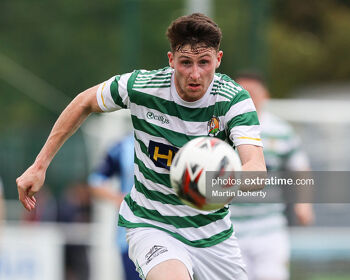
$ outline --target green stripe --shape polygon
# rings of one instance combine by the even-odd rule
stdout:
[[[233,84],[228,83],[224,83],[223,88],[234,91],[236,93],[238,93],[239,92],[237,88],[235,88]]]
[[[258,117],[256,111],[251,111],[253,112],[249,112],[242,114],[241,114],[235,117],[228,122],[228,130],[230,131],[233,127],[242,126],[246,126],[259,125],[259,122]]]
[[[170,85],[170,81],[165,80],[159,81],[155,81],[152,79],[153,80],[143,81],[135,81],[134,87],[135,86],[144,85],[153,84],[157,85],[168,84]]]
[[[231,101],[232,100],[232,96],[227,95],[226,93],[219,92],[215,93],[217,94],[228,99],[228,101]]]
[[[239,104],[238,103],[247,99],[250,99],[251,98],[249,94],[246,90],[242,90],[244,91],[241,91],[237,94],[235,95],[234,102],[235,104]]]
[[[216,221],[221,220],[229,213],[227,208],[223,208],[213,213],[207,214],[200,214],[193,216],[182,216],[184,217],[176,216],[169,216],[160,214],[157,210],[151,210],[141,206],[137,204],[137,202],[132,199],[130,195],[127,195],[124,200],[127,204],[135,216],[142,218],[151,220],[155,221],[174,226],[176,228],[197,228],[205,226]]]
[[[142,131],[149,134],[157,137],[161,137],[167,139],[170,143],[172,145],[176,147],[181,147],[189,141],[196,138],[200,136],[207,136],[207,134],[192,136],[191,136],[170,130],[147,122],[147,121],[140,119],[133,115],[131,115],[134,128],[134,129]],[[202,132],[206,133],[206,130]]]
[[[149,157],[148,149],[146,145],[136,136],[136,133],[134,133],[134,138],[139,144],[142,152],[148,157]]]
[[[147,76],[154,75],[159,76],[171,74],[166,72],[170,67],[165,67],[161,69],[154,70],[143,72],[140,71],[140,76],[144,76],[143,75]]]
[[[134,88],[141,88],[139,89],[148,88],[168,88],[172,85],[168,84],[164,84],[164,85],[153,86],[149,85],[134,85]]]
[[[234,83],[234,81],[228,76],[226,74],[216,73],[216,76],[220,77],[220,79],[227,82],[231,82]]]
[[[193,247],[202,248],[213,246],[227,239],[231,236],[233,232],[233,229],[232,225],[229,229],[223,231],[208,238],[190,241],[179,234],[151,224],[143,223],[133,223],[127,220],[120,214],[119,213],[118,225],[124,227],[130,228],[147,227],[151,227],[166,232],[175,238],[188,245]]]
[[[236,94],[236,93],[229,91],[223,88],[222,88],[217,92],[224,93],[225,93],[229,95],[230,97],[231,95],[231,100]]]
[[[118,75],[114,78],[116,79],[111,83],[110,88],[111,95],[115,104],[123,108],[127,108],[127,107],[122,101],[122,99],[119,94],[118,85],[120,79],[120,75]]]
[[[155,183],[158,183],[168,187],[171,188],[170,179],[169,175],[168,174],[164,174],[158,173],[154,171],[151,169],[147,168],[143,162],[137,158],[136,153],[134,161],[136,165],[137,164],[141,173],[142,173],[145,178]]]
[[[129,97],[130,101],[133,95],[133,91],[132,88],[137,77],[140,72],[140,70],[137,70],[133,72],[129,78],[127,84],[127,89]]]
[[[208,121],[214,114],[214,110],[218,110],[224,114],[227,102],[219,102],[213,105],[209,106],[205,108],[191,108],[180,105],[172,101],[169,101],[162,98],[141,92],[135,91],[137,94],[132,95],[131,101],[137,105],[144,106],[150,109],[154,109],[169,115],[174,116],[186,121],[192,121],[199,122]]]
[[[170,81],[171,77],[171,74],[170,74],[166,76],[161,76],[141,77],[141,74],[139,74],[136,80],[136,82],[141,81],[148,81],[155,80]]]
[[[136,175],[135,177],[135,187],[137,191],[144,194],[147,198],[151,200],[158,201],[164,204],[179,205],[184,205],[177,195],[173,194],[169,194],[167,195],[155,190],[150,190],[137,180]]]

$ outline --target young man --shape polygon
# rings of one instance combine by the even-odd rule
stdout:
[[[138,70],[131,73],[116,76],[78,95],[63,112],[57,121],[47,141],[33,164],[17,181],[20,200],[28,210],[34,209],[36,201],[33,195],[40,189],[44,181],[46,170],[53,157],[63,143],[79,126],[91,112],[112,111],[124,108],[130,109],[134,128],[135,146],[135,185],[130,194],[126,196],[121,206],[119,218],[119,225],[126,227],[129,246],[129,256],[134,262],[142,278],[153,279],[246,279],[245,273],[231,223],[228,208],[209,212],[194,209],[183,204],[172,189],[169,180],[169,171],[172,159],[179,148],[193,138],[208,135],[226,140],[236,147],[240,156],[244,170],[265,170],[265,166],[259,133],[259,123],[254,106],[249,94],[227,76],[215,73],[221,62],[223,53],[220,49],[221,31],[215,22],[200,13],[177,18],[168,28],[167,35],[171,45],[171,52],[167,52],[170,67],[152,71]],[[215,133],[209,133],[210,124],[214,118],[218,127]]]
[[[230,205],[232,223],[235,225],[235,230],[242,253],[243,259],[246,265],[247,272],[249,280],[285,280],[289,278],[289,244],[287,230],[287,221],[284,215],[285,205],[281,203],[241,204],[234,203]],[[258,75],[254,73],[243,73],[234,79],[249,92],[257,110],[261,124],[261,135],[264,146],[264,153],[268,171],[305,171],[309,170],[309,163],[306,155],[301,148],[300,141],[289,124],[285,121],[264,110],[265,103],[269,98],[269,93],[262,78]],[[313,221],[313,212],[310,204],[295,204],[294,210],[300,224],[306,225]]]

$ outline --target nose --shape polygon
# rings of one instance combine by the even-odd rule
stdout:
[[[192,68],[191,74],[190,76],[192,80],[198,80],[200,77],[199,68],[195,63]]]

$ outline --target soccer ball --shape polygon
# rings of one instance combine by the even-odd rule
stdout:
[[[217,138],[209,137],[200,137],[192,140],[185,144],[177,153],[170,168],[170,181],[172,186],[179,197],[184,203],[192,207],[203,210],[210,210],[219,209],[225,206],[225,204],[229,203],[232,197],[216,198],[210,194],[212,187],[211,183],[213,179],[220,177],[222,179],[232,179],[228,182],[234,181],[236,171],[241,171],[241,162],[239,156],[229,144]],[[227,184],[227,180],[220,180],[226,184],[219,186],[223,189],[231,189],[235,186],[231,184]]]

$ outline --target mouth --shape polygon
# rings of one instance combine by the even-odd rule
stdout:
[[[199,89],[201,85],[197,83],[189,83],[188,85],[190,89],[194,90],[198,90]]]

